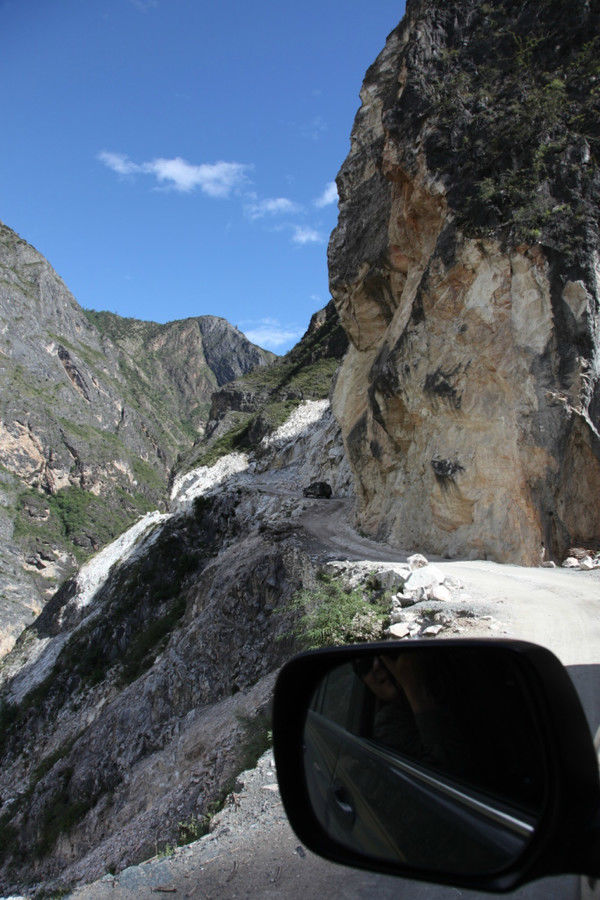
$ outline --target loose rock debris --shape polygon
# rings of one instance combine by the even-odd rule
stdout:
[[[464,629],[465,619],[485,621],[484,630],[498,630],[499,626],[492,617],[482,615],[485,611],[466,593],[462,584],[457,578],[446,575],[422,554],[415,554],[408,557],[406,563],[335,560],[329,561],[325,569],[331,574],[340,578],[349,590],[364,589],[366,594],[375,590],[389,595],[390,609],[390,624],[386,632],[389,637],[395,639],[405,639],[422,637],[433,638],[442,635],[460,634]]]

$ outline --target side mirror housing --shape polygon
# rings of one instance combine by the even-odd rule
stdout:
[[[273,729],[275,758],[283,805],[296,834],[309,849],[336,862],[405,877],[489,891],[506,891],[541,876],[571,872],[600,876],[599,839],[600,786],[597,759],[581,703],[565,669],[549,650],[522,641],[446,640],[379,643],[308,652],[292,659],[282,668],[275,688]]]

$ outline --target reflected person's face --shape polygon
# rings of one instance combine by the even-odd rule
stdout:
[[[391,678],[388,670],[378,657],[375,657],[371,668],[363,678],[365,683],[376,697],[381,700],[387,702],[396,699],[398,692],[395,684]]]

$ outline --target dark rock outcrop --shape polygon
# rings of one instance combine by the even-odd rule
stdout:
[[[290,525],[280,497],[274,497],[268,511],[260,494],[232,485],[203,496],[160,519],[138,536],[130,556],[113,563],[92,599],[86,600],[83,573],[60,589],[2,664],[0,706],[0,891],[26,890],[34,882],[58,880],[57,888],[83,872],[95,878],[109,866],[119,870],[156,852],[156,844],[175,841],[182,821],[198,827],[258,739],[250,724],[267,700],[275,671],[295,648],[298,610],[290,601],[300,587],[315,583],[315,568],[302,541],[292,528],[282,531],[267,527],[272,518]],[[235,719],[246,714],[246,724]]]
[[[318,481],[312,483],[303,489],[303,495],[308,498],[326,499],[330,499],[332,495],[332,487],[326,482]]]

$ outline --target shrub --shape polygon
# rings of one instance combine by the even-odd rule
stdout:
[[[301,612],[294,634],[304,648],[309,649],[338,644],[347,644],[373,640],[383,637],[384,629],[389,622],[389,605],[381,594],[372,593],[366,598],[363,591],[346,589],[338,580],[323,574],[319,577],[320,585],[318,589],[301,591],[292,602],[292,607]]]
[[[599,105],[600,101],[600,40],[578,8],[548,0],[526,5],[500,0],[493,4],[481,4],[469,21],[468,36],[459,30],[449,35],[449,47],[436,57],[426,75],[423,91],[434,126],[427,141],[428,162],[451,178],[449,197],[457,215],[457,224],[468,233],[476,236],[501,235],[511,244],[539,241],[567,254],[576,254],[590,224],[598,222],[598,168],[600,161]],[[394,119],[406,129],[406,118],[399,115]],[[582,164],[584,151],[588,162]]]
[[[158,655],[165,645],[173,629],[185,611],[186,607],[185,598],[179,596],[171,607],[160,617],[151,621],[145,629],[137,634],[125,653],[121,675],[121,682],[127,684],[132,682],[151,666]]]

